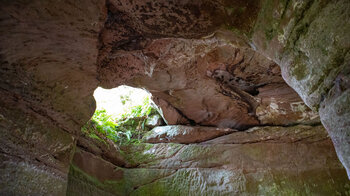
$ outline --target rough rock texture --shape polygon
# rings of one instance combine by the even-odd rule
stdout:
[[[259,51],[273,59],[281,66],[283,75],[286,82],[294,88],[302,98],[308,106],[318,108],[320,103],[324,98],[331,87],[332,87],[337,76],[348,74],[349,61],[346,61],[349,51],[350,41],[348,33],[350,30],[349,17],[350,5],[349,1],[301,1],[280,1],[268,0],[263,2],[261,11],[254,30],[253,31],[252,39]]]
[[[272,99],[265,99],[257,116],[256,109],[261,103],[261,99],[255,95],[259,94],[258,88],[266,85],[283,83],[278,65],[250,49],[245,37],[235,35],[231,30],[235,28],[247,33],[253,26],[253,22],[257,16],[258,2],[251,1],[247,2],[239,1],[234,2],[196,1],[192,3],[186,2],[167,2],[158,1],[146,3],[137,1],[128,3],[121,1],[112,1],[108,4],[109,16],[101,34],[102,46],[98,57],[99,77],[102,86],[110,88],[124,84],[148,89],[158,100],[165,101],[160,108],[165,109],[171,113],[163,112],[166,121],[170,124],[189,124],[188,121],[192,124],[243,129],[261,124],[276,124],[281,125],[301,123],[308,123],[316,118],[317,114],[304,107],[302,102],[291,89],[290,99],[283,99],[272,103],[277,104],[280,109],[264,112],[267,103],[281,97],[276,93],[269,95]],[[238,17],[245,17],[245,23],[239,22]],[[183,37],[181,38],[161,38],[163,37]],[[294,107],[300,103],[300,107]],[[288,85],[283,87],[289,89]],[[186,118],[187,122],[181,119]]]
[[[259,93],[257,96],[260,100],[260,104],[256,107],[256,114],[261,124],[279,125],[304,124],[314,124],[320,121],[319,117],[317,113],[311,110],[301,101],[299,97],[294,90],[290,88],[284,83],[275,84],[267,85],[258,89]]]
[[[29,162],[24,162],[20,159],[15,159],[12,157],[6,157],[6,155],[1,155],[0,160],[0,194],[3,195],[65,195],[67,187],[67,181],[66,177],[62,177],[53,171],[52,172],[52,168],[45,166],[41,164]]]
[[[328,137],[328,136],[322,125],[315,126],[297,125],[298,126],[284,127],[275,126],[259,127],[255,127],[243,132],[237,132],[233,133],[210,140],[204,142],[201,144],[246,144],[259,142],[261,143],[265,142],[270,143],[294,143],[299,141],[308,142],[316,142],[324,139]]]
[[[98,35],[104,21],[105,13],[104,1],[94,0],[83,1],[69,0],[65,1],[43,0],[36,0],[32,1],[0,1],[0,64],[0,134],[1,180],[0,195],[65,195],[68,169],[74,150],[75,142],[73,136],[90,117],[95,109],[95,105],[92,94],[97,85],[95,64],[98,52]]]
[[[239,132],[231,134],[231,141],[223,142],[216,142],[212,140],[210,144],[192,144],[188,145],[164,143],[160,144],[142,144],[123,148],[125,160],[129,163],[126,168],[111,165],[101,158],[80,150],[76,154],[70,171],[67,195],[81,194],[88,195],[102,194],[107,195],[215,195],[330,195],[344,195],[349,194],[350,186],[345,170],[337,159],[336,155],[332,148],[331,142],[322,126],[297,126],[286,128],[264,127],[254,129],[242,136]],[[102,168],[96,168],[88,165],[107,165]],[[274,139],[269,140],[268,136]]]
[[[151,92],[153,96],[165,101],[178,111],[170,116],[169,122],[179,122],[178,113],[191,122],[200,125],[235,128],[241,129],[262,124],[272,124],[283,125],[299,123],[309,123],[314,119],[318,120],[317,114],[309,110],[302,102],[296,93],[283,83],[278,66],[261,55],[249,49],[239,49],[218,38],[213,38],[193,40],[177,39],[159,39],[151,41],[141,50],[137,48],[133,50],[116,50],[103,59],[103,63],[108,62],[108,66],[101,67],[99,72],[102,84],[108,87],[119,86],[121,83],[145,88]],[[282,91],[268,91],[264,89],[272,84],[281,86]],[[278,108],[272,111],[266,109],[267,105],[272,105]],[[288,95],[278,94],[287,91]],[[256,114],[257,106],[261,112]],[[260,91],[264,92],[263,96],[259,96]],[[124,75],[128,73],[133,75]],[[131,70],[128,65],[132,66]]]
[[[197,143],[218,137],[227,134],[237,131],[232,129],[227,128],[223,128],[207,127],[197,126],[193,127],[189,126],[175,125],[177,126],[162,126],[156,127],[144,135],[145,136],[141,139],[145,142],[150,143],[179,143],[184,144]]]
[[[319,110],[322,122],[326,127],[330,135],[333,139],[338,156],[347,169],[350,177],[350,164],[349,160],[350,154],[350,136],[349,117],[350,113],[349,106],[349,87],[350,67],[349,63],[350,39],[349,35],[350,29],[350,2],[346,0],[332,1],[315,1],[311,0],[303,1],[283,1],[268,0],[262,1],[261,8],[254,27],[250,33],[252,42],[259,52],[269,57],[279,64],[282,70],[283,77],[286,81],[301,97],[308,106],[316,110],[322,106],[324,107]],[[342,108],[341,112],[333,110],[335,108]]]
[[[104,2],[96,0],[86,1],[70,1],[62,2],[37,0],[32,2],[24,2],[8,1],[2,2],[1,11],[1,38],[2,42],[0,47],[1,53],[1,90],[13,96],[17,96],[30,103],[33,110],[47,116],[57,122],[62,128],[72,132],[78,130],[90,117],[94,110],[94,102],[92,94],[97,85],[95,63],[98,51],[98,34],[104,19]]]
[[[73,136],[54,124],[52,120],[35,112],[32,105],[22,99],[9,94],[2,92],[0,99],[0,155],[1,159],[0,174],[0,195],[64,195],[67,185],[67,175],[71,158],[74,152],[75,143]]]
[[[284,110],[276,109],[274,100],[267,100],[259,109],[249,95],[238,93],[242,90],[251,94],[255,94],[255,90],[248,85],[252,81],[240,78],[234,81],[234,101],[227,101],[220,97],[220,93],[232,95],[231,90],[223,90],[212,92],[213,86],[192,78],[198,78],[190,71],[203,65],[198,63],[199,59],[192,56],[198,51],[204,56],[211,53],[210,48],[207,41],[214,37],[239,50],[250,47],[277,63],[281,67],[283,77],[286,81],[301,97],[304,102],[316,112],[321,105],[326,105],[341,96],[347,100],[349,85],[349,58],[350,4],[348,0],[331,1],[315,0],[299,1],[295,0],[291,1],[263,0],[244,4],[240,1],[224,2],[217,7],[215,2],[209,5],[214,8],[215,15],[202,13],[207,9],[199,9],[198,17],[207,16],[210,22],[205,29],[202,22],[197,29],[203,30],[196,35],[188,33],[187,28],[171,28],[169,15],[174,15],[175,19],[181,20],[173,6],[166,6],[166,14],[158,15],[156,10],[165,5],[157,2],[146,6],[137,6],[140,2],[128,4],[135,7],[133,14],[142,21],[146,11],[151,16],[156,16],[154,20],[148,18],[146,25],[135,22],[131,23],[124,22],[131,17],[130,9],[124,12],[124,6],[119,7],[113,4],[109,7],[111,16],[106,25],[101,36],[103,45],[99,59],[100,73],[103,85],[114,86],[136,77],[138,81],[129,83],[138,86],[144,86],[150,90],[161,91],[160,96],[172,105],[186,117],[198,124],[204,125],[225,126],[244,128],[262,123],[273,124],[284,122],[291,124],[298,122],[307,117],[306,121],[311,122],[315,119],[315,114],[307,112],[297,117],[292,113],[294,121],[280,119],[276,116],[284,117]],[[322,121],[327,127],[330,134],[334,139],[338,154],[345,165],[349,165],[348,158],[349,141],[348,110],[341,115],[333,115],[332,121],[325,112],[329,111],[333,106],[328,109],[320,110],[320,114],[325,116]],[[205,98],[195,99],[197,104],[192,104],[197,110],[178,107],[184,102],[180,97],[188,96],[186,100],[194,100],[193,96],[205,94],[220,105],[213,109]],[[158,37],[184,36],[197,39],[185,40],[172,38],[178,47],[163,47],[164,42],[171,42],[168,38],[161,42]],[[226,61],[216,61],[216,66],[225,68],[218,71],[225,78],[231,78],[237,76],[219,63],[230,64]],[[150,81],[143,75],[149,75],[167,86],[148,86],[144,83]],[[184,3],[176,2],[178,9],[190,10],[194,7],[202,7],[200,2],[193,3],[193,7],[189,7]],[[175,81],[180,78],[186,78],[187,73],[185,65],[189,65],[191,84]],[[152,27],[163,29],[156,33],[153,29],[147,28],[147,24],[154,24],[156,20],[168,21]],[[167,67],[181,64],[180,73],[173,73]],[[224,111],[226,105],[240,109],[240,116],[234,111]],[[193,51],[193,43],[203,41],[208,46],[202,46]],[[163,60],[168,58],[172,50],[177,52],[169,63]],[[300,109],[296,114],[303,110],[304,106],[297,107],[293,104],[286,110]],[[117,24],[122,25],[125,30],[121,33],[113,26]],[[182,11],[190,16],[186,19],[191,22],[193,11]],[[149,51],[156,46],[162,48],[161,52]],[[195,86],[200,83],[207,87],[199,90]],[[342,121],[339,126],[328,126],[336,121]],[[166,74],[157,72],[157,68],[168,70]],[[124,20],[114,20],[121,15],[127,19]],[[211,27],[216,27],[221,31],[212,31]],[[205,32],[208,36],[198,39]],[[200,67],[197,72],[203,76]],[[204,48],[210,52],[200,52]],[[136,35],[125,38],[127,34]],[[230,19],[216,20],[227,17]],[[210,71],[209,75],[217,74]],[[222,10],[219,14],[215,10]],[[219,43],[216,48],[221,48]],[[224,30],[230,30],[231,34]],[[333,96],[334,91],[338,92]]]
[[[95,108],[92,93],[99,83],[106,87],[115,87],[122,84],[144,87],[166,103],[164,107],[172,114],[162,113],[170,124],[196,124],[243,129],[259,125],[315,124],[319,120],[315,111],[319,111],[322,122],[327,129],[334,143],[338,156],[350,175],[350,158],[349,60],[350,2],[346,0],[329,1],[325,0],[286,1],[268,0],[245,1],[241,0],[228,1],[224,0],[166,1],[72,0],[15,0],[0,2],[0,146],[1,168],[0,195],[65,195],[68,170],[80,128],[91,116]],[[116,187],[108,190],[113,185],[108,176],[98,176],[102,183],[92,178],[96,165],[80,166],[75,160],[71,168],[69,193],[77,194],[80,189],[91,193],[142,194],[149,192],[164,194],[168,191],[188,193],[218,194],[218,190],[228,190],[224,194],[272,194],[277,191],[287,195],[296,194],[349,194],[347,181],[343,171],[336,160],[329,141],[307,142],[299,141],[288,143],[289,139],[284,139],[282,143],[225,144],[205,145],[180,145],[168,144],[144,145],[162,158],[173,149],[182,148],[184,152],[174,155],[170,162],[156,158],[160,163],[149,162],[149,153],[135,152],[142,157],[130,162],[119,157],[117,147],[109,151],[88,140],[78,142],[79,147],[92,154],[91,159],[97,155],[119,167],[148,166],[135,169],[124,169],[125,178]],[[293,91],[282,82],[281,75],[284,79],[314,111],[307,109]],[[211,161],[223,166],[218,168]],[[139,175],[146,171],[150,175]]]
[[[139,41],[143,41],[149,38],[158,37],[177,37],[196,38],[210,34],[219,28],[228,25],[246,31],[252,28],[254,21],[258,14],[259,1],[253,0],[248,2],[243,0],[231,1],[214,1],[206,0],[184,1],[171,1],[155,0],[150,2],[144,1],[134,1],[112,0],[107,3],[109,15],[107,19],[105,27],[102,32],[103,42],[116,46],[113,48],[103,48],[103,50],[113,50],[123,48],[123,49],[135,46],[140,46]]]
[[[101,157],[106,160],[112,164],[120,166],[125,166],[126,164],[125,160],[120,156],[120,152],[119,148],[115,143],[110,140],[105,139],[104,142],[88,137],[82,134],[77,140],[77,147],[78,147],[97,156]]]
[[[350,121],[349,123],[350,115],[350,91],[349,89],[337,95],[337,91],[334,87],[330,92],[331,94],[327,100],[322,103],[320,108],[321,118],[324,125],[327,129],[332,139],[338,155],[340,160],[344,165],[347,169],[348,174],[350,177]]]
[[[153,101],[156,105],[157,110],[161,115],[163,119],[167,125],[190,124],[189,120],[184,117],[180,114],[178,110],[177,110],[167,102],[164,100],[153,96],[152,99]]]

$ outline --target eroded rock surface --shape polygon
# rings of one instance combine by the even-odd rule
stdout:
[[[250,49],[240,49],[219,38],[214,37],[205,39],[157,39],[149,42],[141,49],[117,50],[105,57],[104,61],[109,61],[108,66],[104,66],[98,71],[102,79],[102,85],[109,87],[121,85],[121,81],[126,84],[147,89],[158,99],[163,100],[175,109],[174,115],[169,115],[169,123],[176,122],[180,123],[179,114],[189,121],[199,125],[202,125],[241,129],[262,124],[270,124],[283,125],[301,123],[309,123],[313,120],[318,122],[318,116],[305,106],[295,92],[283,82],[278,65]],[[278,86],[281,90],[272,91],[265,90],[271,85]],[[273,105],[275,107],[269,110],[266,105]],[[132,74],[125,78],[124,72]],[[259,91],[264,92],[261,96]],[[256,113],[257,107],[259,113]]]
[[[324,125],[328,131],[336,148],[336,151],[339,156],[339,158],[344,165],[347,169],[348,175],[350,176],[350,125],[349,121],[350,117],[350,90],[348,89],[343,92],[335,92],[337,87],[335,87],[330,91],[330,95],[328,99],[321,104],[320,112],[322,121]]]
[[[248,133],[237,132],[220,137],[225,139],[220,142],[216,139],[206,143],[189,145],[165,143],[155,144],[140,144],[122,148],[124,158],[127,162],[126,169],[116,166],[104,167],[104,170],[108,170],[108,177],[101,179],[100,169],[92,170],[81,165],[85,163],[104,162],[98,165],[108,164],[100,158],[92,155],[81,156],[86,152],[79,150],[74,159],[69,175],[68,194],[95,194],[100,193],[116,195],[252,195],[295,194],[299,195],[308,194],[325,195],[332,194],[347,194],[350,189],[350,185],[345,170],[337,159],[336,155],[332,148],[332,143],[322,126],[311,127],[307,126],[286,127],[264,127],[252,130]]]
[[[347,168],[350,177],[350,150],[350,137],[349,116],[350,112],[349,107],[349,78],[350,76],[349,67],[350,36],[349,38],[350,26],[349,20],[350,16],[350,2],[346,0],[334,1],[281,1],[267,0],[262,2],[262,7],[252,32],[252,41],[257,49],[259,51],[272,59],[281,66],[283,77],[288,84],[298,93],[306,104],[315,110],[319,110],[322,122],[326,127],[330,135],[335,143],[335,147],[340,159]],[[335,112],[334,108],[342,107],[341,112]]]
[[[123,84],[146,88],[154,94],[168,124],[204,125],[219,127],[232,127],[242,130],[253,126],[270,125],[318,124],[317,110],[322,122],[330,134],[340,160],[350,173],[349,80],[349,58],[350,4],[349,0],[327,1],[282,1],[272,0],[250,1],[136,1],[102,0],[66,1],[42,0],[26,1],[15,0],[0,2],[0,154],[1,160],[0,195],[66,195],[67,173],[70,166],[68,194],[79,194],[85,190],[86,194],[143,195],[151,192],[160,195],[200,193],[204,195],[267,194],[348,194],[349,190],[348,180],[333,151],[333,147],[322,131],[318,134],[314,127],[310,127],[310,137],[303,131],[296,135],[290,127],[287,134],[278,127],[275,133],[259,130],[252,139],[243,139],[252,135],[247,133],[236,133],[217,140],[218,144],[144,144],[124,149],[120,156],[118,147],[107,143],[107,151],[103,146],[81,138],[76,142],[81,127],[91,116],[95,108],[92,92],[99,84],[111,88]],[[98,174],[98,165],[106,165],[104,173]],[[282,80],[280,75],[298,94],[294,93]],[[314,110],[309,110],[301,100]],[[80,150],[74,151],[77,143]],[[235,144],[227,143],[231,139]]]
[[[143,141],[149,143],[179,143],[184,144],[197,143],[218,137],[227,134],[229,134],[237,130],[226,128],[205,127],[197,126],[193,127],[189,126],[175,125],[177,126],[162,126],[156,127],[144,135]]]
[[[51,1],[36,0],[32,1],[1,1],[0,6],[0,79],[0,148],[1,164],[0,195],[65,195],[67,184],[67,174],[75,146],[74,136],[93,114],[95,108],[95,104],[92,96],[93,90],[97,87],[96,68],[95,64],[98,52],[98,36],[103,24],[106,12],[104,1],[95,0],[81,1]]]
[[[250,17],[238,20],[235,15],[244,16],[248,9],[237,2],[238,7],[230,5],[225,1],[222,5],[226,11],[207,16],[215,19],[230,16],[230,21],[222,20],[222,24],[217,29],[224,30],[214,32],[199,25],[203,31],[197,35],[202,36],[202,32],[208,30],[206,40],[212,36],[232,45],[240,50],[249,47],[272,60],[282,68],[282,74],[287,83],[299,94],[304,102],[315,111],[339,98],[347,100],[349,85],[349,37],[350,25],[349,21],[350,5],[349,1],[286,1],[264,0],[257,2],[252,2],[255,6],[250,6]],[[100,73],[105,79],[114,77],[115,81],[101,82],[106,86],[118,83],[134,77],[138,78],[136,85],[134,80],[131,84],[137,86],[144,86],[145,79],[140,81],[140,75],[151,75],[158,81],[167,81],[169,89],[148,87],[157,91],[165,90],[170,92],[161,93],[162,98],[167,101],[195,123],[203,125],[226,126],[238,128],[254,126],[260,123],[265,124],[278,124],[282,123],[293,124],[304,121],[312,123],[317,119],[316,115],[310,111],[303,112],[303,104],[298,106],[300,101],[292,103],[290,107],[285,103],[286,109],[276,105],[274,99],[266,100],[260,107],[244,93],[240,93],[239,89],[249,93],[256,93],[249,80],[238,78],[239,80],[233,80],[235,94],[232,96],[231,90],[219,90],[235,98],[235,104],[231,105],[240,110],[241,116],[235,116],[235,111],[227,111],[223,109],[229,102],[210,90],[214,85],[205,84],[207,88],[199,90],[194,86],[202,81],[191,81],[191,87],[184,92],[178,92],[178,88],[183,88],[185,83],[175,82],[168,84],[176,78],[185,78],[184,74],[178,73],[161,74],[156,71],[158,67],[164,68],[170,65],[163,61],[168,55],[159,56],[155,51],[149,55],[148,46],[152,43],[158,42],[159,37],[169,37],[173,28],[169,28],[169,22],[164,25],[168,29],[157,33],[146,28],[139,29],[138,23],[126,23],[127,29],[136,29],[144,35],[141,39],[127,39],[119,37],[111,39],[110,34],[119,34],[112,28],[106,25],[105,32],[110,32],[103,35],[103,50],[99,59]],[[345,165],[349,165],[348,158],[349,141],[348,110],[341,114],[333,114],[331,105],[328,109],[321,109],[322,121],[327,127],[336,144],[337,151]],[[198,100],[197,104],[191,104],[199,109],[195,111],[179,107],[175,104],[185,103],[180,97],[188,96],[187,100],[192,100],[195,94],[211,96],[224,107],[212,109],[205,99]],[[171,58],[177,60],[171,62],[171,67],[179,61],[184,65],[194,52],[186,49],[189,44],[193,48],[193,40],[188,40],[177,50],[181,55]],[[225,78],[234,79],[236,75],[225,68],[212,72]],[[196,65],[191,67],[198,67],[198,59],[192,57],[189,64]],[[277,118],[283,116],[290,111],[294,111],[289,119]],[[151,4],[149,9],[153,16],[152,10],[158,10],[158,5]],[[179,36],[186,34],[186,29],[176,29]],[[328,126],[336,121],[342,121],[339,126]],[[117,77],[109,76],[106,72],[118,73]],[[244,28],[240,25],[244,20],[248,25]],[[136,14],[137,19],[142,17],[142,11]],[[194,35],[187,35],[191,38],[201,39]],[[162,15],[157,19],[161,20],[168,15]],[[167,9],[168,14],[172,14],[173,9]],[[215,27],[214,22],[207,27]],[[234,33],[221,33],[229,30]],[[220,9],[214,2],[213,7]],[[123,14],[129,17],[129,11]],[[178,3],[180,8],[185,4]],[[194,5],[200,7],[197,1]],[[327,118],[331,113],[333,118]],[[211,47],[202,46],[210,50]],[[130,60],[135,63],[129,65]],[[120,73],[127,73],[124,77]],[[224,63],[228,61],[223,61],[216,64]],[[347,102],[341,107],[346,107]],[[194,12],[188,12],[190,16]],[[192,74],[190,78],[196,78]],[[121,78],[120,82],[115,78]],[[117,64],[113,61],[118,59]],[[231,21],[241,21],[240,23]],[[181,70],[185,69],[182,65]],[[326,114],[329,110],[330,114]]]
[[[167,125],[179,125],[190,124],[190,121],[180,114],[181,113],[166,101],[157,97],[152,96],[152,99],[153,101],[156,105],[157,110],[161,115],[163,119]]]
[[[299,126],[283,127],[275,126],[259,127],[255,127],[243,132],[236,132],[207,141],[202,144],[247,144],[260,142],[261,143],[294,143],[299,141],[308,142],[316,142],[324,140],[328,138],[328,136],[324,128],[320,125],[316,126],[312,126],[298,125]]]
[[[294,90],[290,88],[284,83],[280,83],[276,84],[272,84],[268,85],[258,88],[259,93],[257,96],[260,102],[256,109],[256,114],[261,124],[276,125],[282,125],[305,124],[317,124],[320,120],[318,113],[311,110],[301,101],[299,97]]]

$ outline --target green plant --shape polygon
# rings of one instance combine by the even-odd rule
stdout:
[[[156,112],[155,108],[154,107],[150,101],[149,97],[147,97],[143,100],[143,104],[142,105],[138,105],[131,108],[130,109],[128,112],[122,115],[121,119],[124,119],[136,117],[141,117],[150,115],[152,113]]]
[[[85,135],[89,137],[105,144],[107,144],[105,140],[104,135],[100,135],[102,134],[98,132],[97,133],[96,128],[93,122],[91,121],[90,121],[84,125],[81,129],[81,130]]]
[[[127,104],[126,103],[131,101],[130,96],[128,95],[122,95],[121,94],[120,99],[123,105]]]
[[[115,118],[107,113],[104,109],[100,110],[96,110],[94,114],[89,123],[93,125],[89,127],[110,139],[116,143],[123,144],[136,143],[140,143],[140,140],[145,132],[148,131],[145,125],[146,120],[148,116],[157,113],[155,108],[150,101],[148,97],[144,99],[144,100],[142,105],[138,105],[130,108],[126,113],[122,114],[120,118]],[[99,134],[95,133],[92,131],[86,131],[87,129],[85,126],[85,132],[89,137],[94,138],[100,140]]]

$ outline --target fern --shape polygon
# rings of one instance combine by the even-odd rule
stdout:
[[[124,114],[122,114],[120,118],[114,118],[107,113],[105,109],[100,110],[96,110],[93,116],[90,121],[95,125],[96,131],[104,135],[116,143],[122,144],[135,143],[139,143],[143,133],[147,131],[145,125],[146,119],[151,115],[157,113],[155,106],[151,103],[148,97],[144,99],[144,100],[142,105],[138,105],[131,108]],[[92,135],[90,134],[93,139],[99,136]]]

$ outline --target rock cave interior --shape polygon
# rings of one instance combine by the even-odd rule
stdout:
[[[191,1],[179,0],[0,0],[0,195],[69,195],[166,196],[297,195],[350,195],[350,0],[195,0]]]

